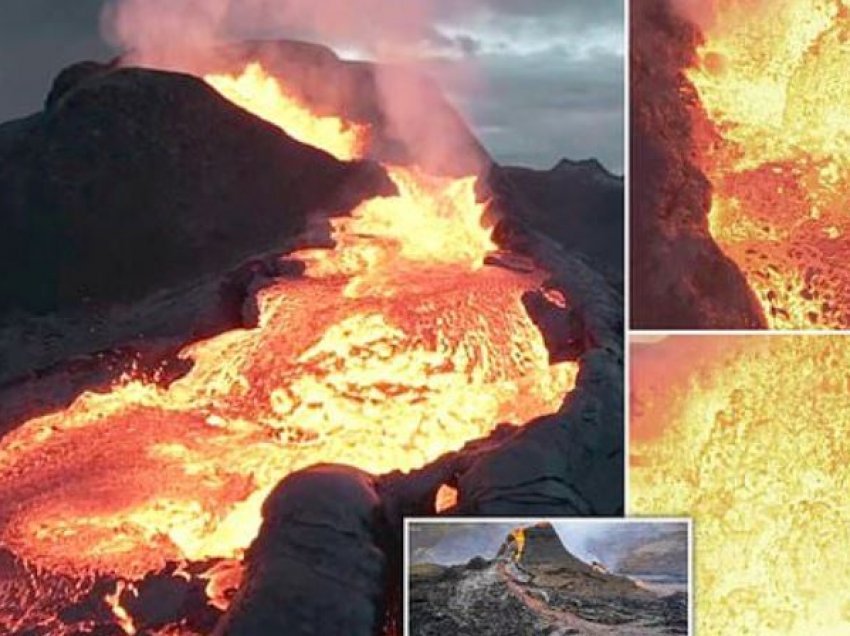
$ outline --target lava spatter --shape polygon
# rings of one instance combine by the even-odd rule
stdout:
[[[709,222],[712,235],[727,255],[738,264],[761,303],[771,328],[841,329],[850,326],[850,280],[845,265],[850,248],[847,194],[850,181],[850,80],[846,71],[850,58],[850,10],[843,2],[812,0],[771,0],[767,2],[714,1],[714,18],[704,30],[705,40],[698,50],[697,64],[686,73],[698,91],[700,104],[713,126],[696,140],[701,167],[712,184],[713,198]]]

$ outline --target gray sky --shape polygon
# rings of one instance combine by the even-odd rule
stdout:
[[[624,53],[622,0],[428,0],[432,6],[427,58],[432,71],[498,162],[548,168],[562,157],[581,159],[594,156],[615,173],[623,172],[623,79]],[[56,73],[66,64],[86,58],[106,59],[115,52],[100,37],[101,0],[0,0],[0,122],[38,110]],[[337,40],[329,43],[342,53],[360,54],[357,42]],[[249,0],[262,3],[266,12],[293,0]],[[209,0],[233,5],[246,0]],[[475,67],[474,81],[470,81],[469,67]]]

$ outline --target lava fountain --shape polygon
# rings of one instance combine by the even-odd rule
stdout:
[[[658,343],[632,346],[630,513],[644,515],[684,515],[695,519],[697,624],[699,634],[838,634],[850,631],[850,604],[845,590],[850,557],[845,547],[850,539],[850,512],[846,494],[850,485],[850,410],[846,401],[850,385],[850,339],[827,335],[804,338],[787,336],[717,337],[672,337]]]
[[[256,327],[230,331],[185,347],[179,355],[191,363],[191,370],[167,386],[127,376],[103,393],[84,393],[65,410],[29,420],[0,440],[0,544],[33,568],[76,578],[99,572],[130,582],[173,563],[239,558],[259,531],[261,503],[285,475],[322,462],[345,464],[378,474],[415,469],[488,434],[501,422],[520,424],[558,410],[575,383],[577,363],[552,364],[541,333],[526,313],[521,296],[543,284],[546,274],[531,265],[509,269],[483,265],[486,256],[497,249],[482,221],[488,204],[477,201],[475,177],[456,179],[428,175],[414,167],[384,166],[398,193],[364,202],[349,215],[332,219],[334,248],[301,250],[284,257],[304,264],[304,274],[272,280],[255,295],[259,311]],[[206,81],[228,99],[307,143],[346,160],[363,156],[370,130],[335,117],[317,116],[258,64],[249,64],[240,75],[207,75]],[[0,629],[21,629],[49,620],[29,613],[24,619],[0,618]],[[120,589],[109,595],[117,623],[132,632],[132,623],[117,601]],[[225,608],[227,603],[208,590],[211,602]]]
[[[850,277],[845,266],[850,249],[850,220],[847,193],[850,189],[850,79],[846,70],[850,61],[850,8],[839,0],[768,0],[762,1],[714,0],[714,19],[704,30],[705,40],[698,49],[697,64],[687,72],[711,125],[696,134],[700,165],[713,186],[713,200],[709,220],[711,233],[727,255],[738,264],[761,303],[771,328],[850,328]]]

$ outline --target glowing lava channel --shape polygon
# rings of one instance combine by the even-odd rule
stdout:
[[[475,200],[475,179],[439,179],[407,168],[391,167],[387,170],[399,189],[398,195],[365,202],[349,216],[334,221],[336,248],[292,254],[307,263],[306,277],[277,281],[258,292],[259,323],[256,329],[234,330],[186,347],[180,355],[195,362],[191,371],[166,388],[128,378],[104,394],[84,393],[66,410],[29,421],[0,441],[0,542],[35,565],[73,574],[95,570],[131,579],[162,567],[166,560],[239,557],[257,533],[261,502],[283,476],[320,462],[337,462],[379,473],[417,468],[490,432],[501,422],[521,423],[559,408],[574,384],[577,364],[551,365],[542,337],[520,302],[523,292],[541,285],[544,273],[524,274],[482,266],[484,257],[494,246],[480,220],[486,207]],[[254,83],[261,95],[259,113],[288,131],[287,114],[308,112],[302,104],[287,104],[287,91],[253,64],[240,76],[207,78],[216,86],[248,109]],[[343,156],[358,156],[363,139],[351,124],[299,128],[305,142],[336,149]]]
[[[850,217],[847,194],[850,189],[850,21],[849,7],[836,0],[769,0],[761,2],[715,0],[715,20],[707,27],[697,66],[687,73],[715,130],[698,132],[697,143],[703,169],[714,188],[709,230],[722,248],[739,266],[760,299],[771,328],[850,328],[850,271],[846,266],[850,250]]]
[[[309,107],[277,80],[268,74],[259,63],[248,64],[240,75],[213,74],[205,76],[205,81],[230,101],[259,117],[278,126],[294,139],[321,149],[341,160],[351,160],[362,156],[368,141],[368,127],[348,122],[336,116],[316,116]]]
[[[631,429],[630,514],[693,517],[698,557],[695,562],[697,633],[709,635],[776,636],[792,634],[850,634],[850,598],[847,594],[850,532],[850,408],[846,399],[850,388],[850,339],[843,337],[776,337],[673,337],[632,356],[632,378],[641,378],[633,402]]]

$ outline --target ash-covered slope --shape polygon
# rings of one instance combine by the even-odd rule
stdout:
[[[677,15],[670,0],[645,0],[631,5],[631,139],[630,211],[632,327],[645,329],[706,328],[763,328],[765,320],[757,300],[738,266],[724,255],[709,233],[708,218],[711,196],[710,185],[696,163],[694,156],[694,121],[706,117],[698,110],[696,90],[682,72],[694,62],[694,55],[700,36],[695,26]]]
[[[611,574],[597,564],[587,564],[568,552],[550,523],[515,530],[505,541],[497,557],[492,562],[477,557],[465,565],[445,568],[432,564],[417,564],[410,569],[410,632],[416,636],[434,636],[441,634],[504,636],[529,633],[542,634],[674,634],[687,632],[687,600],[682,593],[663,597],[640,587],[630,579]]]

